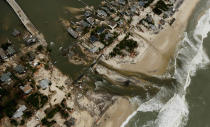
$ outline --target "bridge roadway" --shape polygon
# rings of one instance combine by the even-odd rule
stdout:
[[[44,38],[43,34],[38,31],[29,19],[21,8],[15,0],[6,0],[8,3],[13,9],[19,18],[26,28],[32,35],[37,37],[41,44],[46,46],[47,44],[45,39]]]

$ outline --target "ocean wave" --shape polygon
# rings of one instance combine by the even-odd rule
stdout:
[[[185,101],[185,98],[180,96],[181,95],[175,94],[161,109],[156,120],[155,121],[155,127],[175,127],[183,122],[183,119],[186,119],[189,113],[187,105]]]
[[[184,38],[180,43],[178,47],[179,47],[175,56],[175,70],[173,78],[177,79],[177,87],[175,92],[174,90],[174,95],[169,99],[166,102],[162,101],[165,96],[168,96],[168,89],[163,88],[160,91],[157,95],[148,101],[141,104],[137,110],[137,111],[130,115],[127,119],[121,126],[121,127],[125,127],[128,122],[138,113],[136,112],[149,112],[153,111],[155,112],[159,112],[157,117],[156,120],[147,122],[143,127],[182,127],[186,125],[188,117],[189,112],[187,103],[185,99],[186,91],[186,90],[190,84],[192,75],[193,76],[195,76],[197,70],[203,68],[205,68],[210,62],[210,61],[203,47],[203,42],[204,40],[207,36],[210,30],[210,9],[205,12],[205,13],[199,20],[192,35],[192,39],[189,39],[189,35],[188,33],[184,33]]]

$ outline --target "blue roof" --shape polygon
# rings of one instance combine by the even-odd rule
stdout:
[[[139,6],[143,6],[142,7],[145,5],[145,1],[139,1]]]
[[[103,16],[106,17],[107,15],[107,13],[105,11],[101,10],[97,10],[97,12],[99,16]]]
[[[95,35],[91,35],[90,38],[90,40],[93,44],[93,42],[98,41],[98,39]]]
[[[124,0],[118,0],[119,3],[125,5],[126,1]]]

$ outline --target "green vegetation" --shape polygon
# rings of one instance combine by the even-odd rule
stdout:
[[[67,118],[69,117],[69,113],[65,110],[69,108],[66,106],[66,99],[63,99],[61,103],[60,104],[62,108],[60,111],[61,116],[66,119]]]
[[[55,105],[55,107],[51,109],[49,108],[45,110],[47,120],[48,119],[49,119],[53,118],[56,113],[59,112],[60,112],[61,116],[64,118],[68,118],[69,116],[68,112],[66,111],[64,107],[62,107],[59,105]]]
[[[9,93],[6,89],[2,88],[0,88],[0,96],[4,96],[9,95]]]
[[[47,45],[47,50],[48,52],[52,52],[52,48],[51,48],[48,46]]]
[[[106,25],[101,25],[103,26],[98,26],[94,29],[92,30],[91,35],[91,36],[95,36],[98,40],[99,41],[101,42],[106,46],[110,45],[113,41],[118,35],[117,33],[113,33],[113,36],[108,38],[106,41],[105,37],[107,33],[108,35],[109,31],[106,29],[112,29],[110,27]]]
[[[60,112],[61,116],[66,119],[67,118],[69,117],[69,113],[64,109],[61,109]]]
[[[145,4],[144,6],[145,8],[149,6],[154,0],[144,0]]]
[[[109,39],[105,40],[105,35],[109,33],[107,32],[105,32],[101,34],[100,37],[100,42],[101,42],[106,46],[108,46],[113,43],[114,39],[116,39],[118,35],[115,31],[115,33],[113,33],[113,36],[108,38]]]
[[[43,107],[45,103],[46,104],[48,100],[48,97],[39,93],[34,93],[30,95],[26,100],[27,103],[31,105],[35,108],[38,109]]]
[[[41,52],[43,50],[43,46],[41,45],[40,44],[37,48],[37,51]]]
[[[16,120],[12,119],[11,121],[10,119],[10,123],[15,126],[18,126],[18,122]]]
[[[120,43],[116,45],[116,46],[110,54],[111,57],[114,57],[118,55],[123,56],[124,56],[124,52],[123,54],[122,50],[128,51],[126,52],[130,53],[134,52],[134,49],[138,47],[138,46],[137,42],[131,39],[128,39],[129,35],[127,35]]]
[[[27,70],[31,70],[32,73],[34,73],[39,69],[32,67],[28,62],[25,66],[29,69]]]
[[[49,121],[48,121],[46,117],[41,120],[43,126],[44,125],[48,127],[52,127],[51,126],[56,123],[56,121],[55,120]]]
[[[53,118],[54,115],[61,110],[61,109],[60,105],[56,105],[55,107],[51,109],[49,108],[45,110],[47,120],[48,119]]]
[[[47,70],[49,70],[49,64],[47,62],[45,65],[44,63],[44,68]]]
[[[169,8],[168,7],[163,0],[159,0],[156,5],[156,7],[164,11],[167,11]]]
[[[85,34],[89,32],[90,28],[88,27],[86,27],[84,28],[82,33]]]
[[[64,99],[60,102],[62,103],[60,104],[62,108],[66,108],[66,99]]]
[[[56,105],[52,108],[48,108],[44,111],[46,114],[45,120],[44,118],[43,121],[44,123],[48,123],[47,120],[53,118],[55,114],[59,112],[61,116],[65,119],[67,119],[69,116],[69,114],[67,110],[65,109],[67,109],[66,105],[66,101],[64,98],[61,103]]]
[[[158,15],[159,15],[163,12],[161,11],[168,11],[169,8],[168,7],[163,0],[159,0],[156,5],[154,9],[153,10],[154,13]]]
[[[24,119],[23,121],[22,119],[20,122],[20,125],[24,125],[25,123]]]
[[[16,111],[17,110],[16,106],[17,108],[17,104],[18,100],[22,98],[22,91],[11,85],[12,86],[6,86],[6,88],[0,88],[0,93],[1,91],[0,98],[0,118],[5,117],[3,116],[8,116],[10,119]]]
[[[0,113],[0,118],[1,120],[4,116],[4,115],[1,111]],[[0,110],[2,110],[2,107],[0,107]]]
[[[154,13],[158,15],[162,14],[162,12],[159,8],[155,7],[153,10]]]
[[[10,118],[12,117],[15,112],[16,112],[17,108],[16,109],[17,104],[15,100],[11,100],[7,102],[3,108],[3,112]]]
[[[25,113],[24,111],[23,117],[27,119],[31,117],[32,116],[32,112],[30,111],[26,111]]]

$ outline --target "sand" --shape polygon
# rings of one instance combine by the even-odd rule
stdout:
[[[167,69],[170,59],[175,56],[174,55],[178,43],[182,38],[184,36],[182,36],[186,28],[188,20],[192,13],[196,5],[199,1],[200,0],[185,0],[179,9],[175,14],[176,21],[174,22],[172,26],[168,26],[157,35],[152,37],[151,40],[149,37],[148,40],[150,41],[149,44],[150,45],[144,53],[140,60],[135,64],[124,64],[113,66],[116,67],[121,70],[125,70],[128,71],[145,73],[151,75],[160,75],[165,73]],[[136,108],[131,105],[130,105],[129,101],[118,99],[118,101],[108,109],[99,122],[100,123],[100,127],[120,127],[120,126],[126,119],[135,109]]]
[[[119,98],[113,105],[109,107],[109,109],[105,112],[101,118],[97,123],[96,127],[120,127],[120,126],[123,122],[124,121],[125,121],[130,114],[136,110],[136,106],[129,101],[128,99],[124,98]]]
[[[81,8],[76,8],[68,6],[69,7],[64,7],[64,9],[65,9],[71,13],[74,14],[79,14],[80,13],[85,9]]]
[[[182,38],[183,32],[184,32],[187,25],[187,23],[196,5],[199,1],[200,0],[185,0],[179,9],[175,14],[176,19],[172,26],[168,26],[158,34],[151,37],[153,39],[147,38],[148,42],[150,45],[136,64],[120,64],[120,67],[117,67],[118,69],[123,70],[135,72],[139,72],[144,73],[150,75],[160,75],[165,73],[167,69],[168,65],[169,62],[172,57],[174,57],[174,53],[178,43]]]

